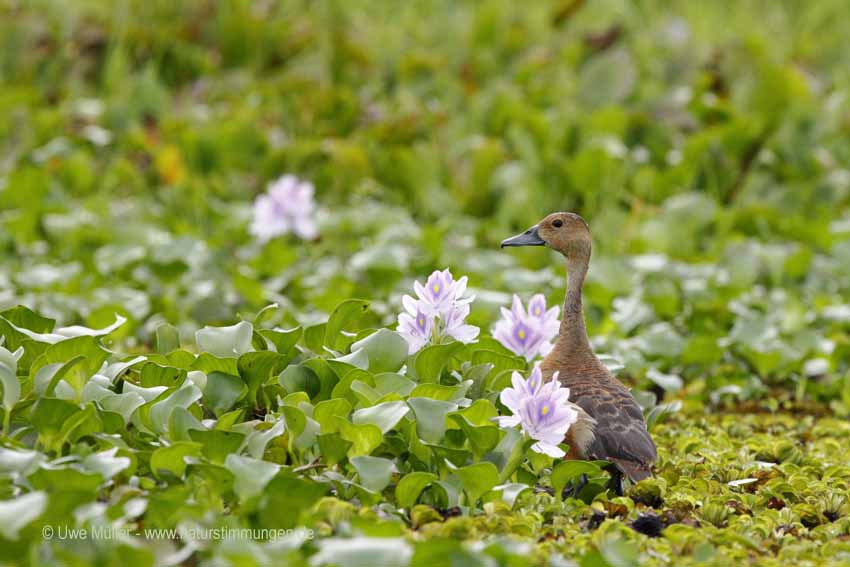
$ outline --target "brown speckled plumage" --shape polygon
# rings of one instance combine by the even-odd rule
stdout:
[[[634,481],[650,476],[656,459],[656,448],[649,434],[640,408],[629,391],[613,376],[594,354],[588,340],[582,308],[582,285],[587,272],[591,253],[591,240],[587,223],[580,217],[572,213],[553,213],[522,235],[505,241],[502,246],[531,245],[545,245],[563,254],[566,258],[568,275],[567,290],[559,336],[553,349],[541,365],[545,378],[549,380],[556,371],[561,383],[570,389],[570,399],[587,413],[568,432],[566,441],[570,444],[569,458],[601,459],[613,462],[625,476]],[[536,236],[539,241],[534,241],[530,235]]]

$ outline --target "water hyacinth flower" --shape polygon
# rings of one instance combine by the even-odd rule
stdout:
[[[544,384],[539,366],[535,366],[528,380],[524,380],[518,372],[512,374],[512,388],[506,388],[500,395],[500,400],[514,415],[494,418],[502,427],[511,427],[520,425],[524,433],[537,442],[531,447],[535,451],[556,458],[564,457],[565,453],[558,445],[562,442],[571,425],[577,422],[579,415],[575,405],[569,402],[569,389],[563,387],[557,379],[557,372],[550,381]]]
[[[284,175],[269,185],[267,192],[257,197],[253,209],[253,220],[249,230],[262,244],[281,235],[292,233],[303,239],[314,239],[318,234],[315,218],[314,186],[310,182],[302,180],[293,175]]]
[[[465,276],[456,281],[448,268],[442,271],[435,270],[428,278],[424,286],[418,281],[414,282],[415,293],[426,309],[435,314],[447,316],[454,307],[470,303],[475,298],[472,296],[463,298],[467,285],[468,278]]]
[[[464,343],[474,342],[478,336],[480,328],[465,323],[470,311],[470,304],[474,296],[464,297],[467,285],[466,276],[455,281],[450,271],[448,269],[441,271],[434,271],[429,277],[424,285],[417,281],[414,286],[417,298],[407,295],[403,296],[403,303],[405,311],[399,314],[397,331],[408,341],[409,354],[413,354],[428,344],[437,344],[449,337]]]
[[[558,335],[560,323],[558,319],[559,309],[556,305],[547,311],[544,295],[538,293],[529,301],[527,311],[523,306],[519,297],[514,293],[511,309],[501,308],[502,317],[495,325],[492,334],[501,344],[518,355],[525,357],[527,361],[532,361],[535,357],[547,355],[553,347],[552,340]]]

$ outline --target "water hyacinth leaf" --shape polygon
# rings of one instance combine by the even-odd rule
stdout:
[[[196,332],[196,342],[200,350],[222,358],[237,358],[253,349],[252,343],[253,327],[250,323],[243,321],[232,326],[222,327],[215,327],[207,326]]]
[[[278,420],[269,429],[252,429],[247,435],[243,448],[247,455],[256,459],[261,459],[265,452],[268,443],[273,439],[282,435],[285,431],[285,420]]]
[[[401,401],[395,401],[391,402],[386,402],[358,410],[352,416],[352,422],[358,425],[370,423],[377,426],[384,434],[393,429],[396,425],[410,410],[406,403]]]
[[[395,372],[401,368],[407,358],[408,352],[408,345],[404,338],[397,332],[383,328],[351,345],[351,352],[361,351],[368,359],[369,363],[368,368],[373,373]]]
[[[79,364],[68,370],[64,378],[77,392],[81,392],[86,380],[100,369],[110,353],[99,344],[97,339],[87,336],[73,338],[48,346],[44,351],[32,364],[30,368],[30,375],[37,374],[38,370],[44,366],[56,363],[65,363],[77,357],[83,357]]]
[[[197,457],[201,457],[201,444],[196,442],[183,441],[174,443],[169,446],[156,449],[152,454],[150,460],[150,468],[154,475],[161,479],[169,474],[178,478],[182,478],[187,466],[185,458],[190,456]]]
[[[13,499],[0,501],[0,534],[7,540],[17,540],[21,530],[41,515],[47,507],[48,499],[47,492],[37,491],[21,495]]]
[[[446,508],[452,508],[459,505],[461,492],[460,481],[456,476],[455,478],[446,480],[437,480],[432,483],[433,490],[435,491],[440,501],[441,507]]]
[[[339,382],[339,378],[324,358],[317,357],[303,362],[303,366],[313,371],[318,379],[319,385],[319,389],[317,393],[311,396],[314,402],[326,400],[332,397],[332,393],[334,389]]]
[[[145,400],[138,394],[131,392],[124,394],[114,394],[101,397],[97,402],[104,410],[115,413],[121,416],[126,426],[129,423],[134,413],[137,409],[145,404]]]
[[[353,443],[344,439],[337,433],[329,433],[327,434],[321,434],[317,436],[318,445],[324,462],[329,467],[333,466],[345,459],[349,451],[353,447]]]
[[[500,439],[500,431],[498,427],[492,424],[488,425],[476,426],[471,423],[462,414],[451,414],[449,417],[463,430],[474,454],[480,457],[490,451],[496,446]]]
[[[234,479],[233,490],[242,502],[259,495],[270,481],[276,476],[280,469],[279,465],[258,459],[230,454],[225,459],[224,466],[233,473]]]
[[[216,371],[222,372],[233,375],[239,375],[237,358],[221,358],[210,353],[206,352],[201,352],[191,365],[189,370],[196,371],[200,371],[206,374]]]
[[[140,373],[139,384],[143,387],[149,387],[164,386],[167,388],[176,387],[182,384],[187,372],[184,370],[168,366],[164,366],[151,362],[146,362],[141,366]]]
[[[446,417],[449,413],[458,409],[457,404],[445,401],[435,400],[428,398],[409,398],[408,403],[415,414],[416,420],[417,432],[420,438],[426,442],[436,444],[443,438],[446,430]]]
[[[382,396],[392,393],[396,393],[402,396],[408,396],[416,386],[416,383],[404,376],[394,373],[384,373],[374,376],[375,386],[375,390]]]
[[[338,375],[344,375],[347,370],[341,364],[357,368],[363,370],[368,370],[370,363],[368,356],[364,350],[355,350],[349,354],[328,360],[329,365],[336,371]]]
[[[371,424],[355,425],[340,417],[335,417],[336,425],[341,438],[353,444],[347,453],[349,458],[360,456],[368,455],[378,447],[384,439],[380,429],[376,426]]]
[[[155,333],[155,351],[162,354],[166,354],[179,349],[180,347],[180,338],[178,329],[171,324],[165,323],[157,326]]]
[[[508,483],[494,487],[493,490],[500,490],[502,494],[502,500],[512,508],[513,508],[519,497],[524,493],[532,491],[532,487],[526,484],[518,483]]]
[[[526,368],[527,364],[524,358],[505,353],[484,349],[478,349],[473,352],[472,359],[472,365],[490,364],[492,366],[491,375],[495,375],[507,371],[517,371],[524,372]]]
[[[303,333],[302,327],[297,327],[290,329],[262,329],[257,332],[275,347],[276,352],[282,355],[289,353],[301,337]]]
[[[207,375],[207,382],[202,396],[204,406],[211,411],[218,417],[232,408],[234,404],[246,394],[247,388],[241,378],[220,372],[213,372]]]
[[[266,528],[283,529],[292,529],[299,525],[302,512],[309,509],[330,490],[328,485],[299,477],[288,471],[281,470],[268,484],[262,492],[259,514],[259,525]]]
[[[256,406],[257,400],[257,393],[261,385],[267,382],[271,376],[280,372],[286,362],[286,358],[280,354],[272,352],[252,352],[241,356],[238,360],[239,375],[248,388],[247,394],[248,399],[252,406]]]
[[[359,299],[348,299],[337,305],[329,317],[325,330],[325,334],[323,344],[335,350],[342,350],[350,341],[341,332],[347,328],[354,322],[358,320],[368,311],[370,303],[367,301]]]
[[[115,321],[113,324],[101,329],[92,329],[81,326],[73,326],[56,329],[52,332],[40,333],[32,331],[23,327],[19,327],[15,325],[10,321],[1,316],[0,319],[8,325],[15,331],[37,342],[53,345],[70,339],[82,337],[103,337],[115,331],[125,323],[127,319],[115,313]]]
[[[123,456],[116,456],[118,447],[97,453],[93,453],[84,458],[81,464],[86,471],[95,472],[101,475],[105,481],[109,480],[122,471],[131,466],[131,459]]]
[[[353,380],[350,385],[350,391],[353,393],[359,404],[369,406],[377,402],[381,397],[379,393],[366,382],[359,380]]]
[[[396,504],[399,508],[410,508],[415,504],[423,490],[430,484],[438,478],[435,474],[428,472],[420,471],[417,471],[406,474],[401,478],[396,486],[395,492]]]
[[[342,567],[405,567],[410,564],[413,553],[413,548],[407,541],[401,538],[383,538],[359,536],[351,538],[329,538],[322,540],[319,544],[319,551],[311,558],[310,565],[317,566],[331,565]]]
[[[356,470],[360,478],[360,483],[363,487],[372,492],[377,493],[381,492],[389,483],[393,474],[398,472],[394,462],[388,459],[378,457],[364,456],[357,456],[350,459],[351,464]]]
[[[44,445],[52,447],[56,438],[67,421],[73,416],[81,411],[77,405],[67,401],[54,398],[39,398],[30,411],[29,420],[39,434],[39,438]]]
[[[464,397],[464,396],[472,385],[472,381],[466,381],[454,386],[432,383],[426,383],[417,385],[410,393],[410,397],[419,397],[447,401],[456,401]]]
[[[231,431],[215,430],[188,430],[191,440],[201,444],[202,454],[208,459],[214,463],[220,464],[224,462],[227,456],[237,451],[242,445],[245,439],[245,435],[241,433]]]
[[[678,392],[683,386],[683,381],[680,376],[673,374],[666,374],[652,368],[647,370],[646,377],[651,381],[666,391],[671,392]]]
[[[187,409],[180,407],[175,407],[171,413],[168,425],[169,436],[172,441],[192,441],[190,431],[193,430],[203,431],[207,428],[193,415]]]
[[[36,470],[39,466],[46,458],[43,454],[36,451],[8,449],[0,447],[0,472],[7,473],[14,473],[27,475]]]
[[[456,469],[454,473],[461,481],[463,490],[467,497],[467,504],[471,506],[475,505],[482,496],[494,488],[499,482],[499,472],[493,463],[489,462],[483,462]]]
[[[302,434],[306,426],[307,419],[304,413],[298,408],[291,406],[283,406],[281,409],[286,425],[286,430],[289,434],[292,441],[293,440]]]
[[[452,356],[458,352],[464,347],[463,343],[457,342],[432,345],[427,346],[420,351],[415,356],[413,365],[417,376],[420,382],[438,382],[442,373]]]
[[[333,416],[338,416],[345,419],[351,411],[352,407],[350,403],[344,398],[334,398],[335,399],[320,401],[314,408],[313,417],[320,425],[322,433],[331,433],[336,432],[338,425]]]
[[[568,460],[560,463],[553,468],[551,476],[551,483],[554,490],[556,498],[561,499],[564,487],[569,483],[573,483],[577,481],[581,475],[594,476],[601,474],[602,470],[600,466],[595,462],[574,460]]]
[[[307,392],[311,398],[317,394],[320,390],[321,385],[318,377],[312,369],[303,365],[290,365],[281,373],[278,379],[278,383],[283,387],[286,392],[290,393],[302,391]]]
[[[326,323],[322,323],[303,328],[303,344],[311,351],[318,354],[323,352],[327,325]]]
[[[527,439],[515,428],[502,429],[505,434],[499,442],[495,449],[484,456],[484,460],[493,463],[499,471],[499,483],[505,483],[514,473],[522,463],[527,451],[535,441],[532,439]]]
[[[24,350],[19,350],[15,354],[0,346],[0,388],[2,388],[2,405],[4,410],[5,432],[8,433],[8,424],[11,418],[11,413],[20,398],[20,383],[17,376],[17,362]]]
[[[155,403],[151,406],[149,414],[150,424],[154,431],[161,433],[166,432],[172,411],[177,407],[187,408],[202,397],[202,393],[194,384],[188,383],[184,383],[180,388],[173,392],[165,399]]]

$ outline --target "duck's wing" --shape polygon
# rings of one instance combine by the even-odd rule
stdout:
[[[657,458],[656,447],[647,430],[642,412],[629,391],[619,383],[602,383],[584,391],[582,396],[575,400],[596,422],[594,429],[594,439],[586,449],[587,457],[612,461],[630,479],[636,482],[651,475],[652,467]]]

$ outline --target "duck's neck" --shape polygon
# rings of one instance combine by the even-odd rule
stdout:
[[[582,286],[588,270],[590,252],[589,248],[569,257],[566,264],[568,273],[567,282],[567,289],[559,335],[555,347],[557,351],[563,355],[578,356],[593,356],[587,334],[582,306]]]

